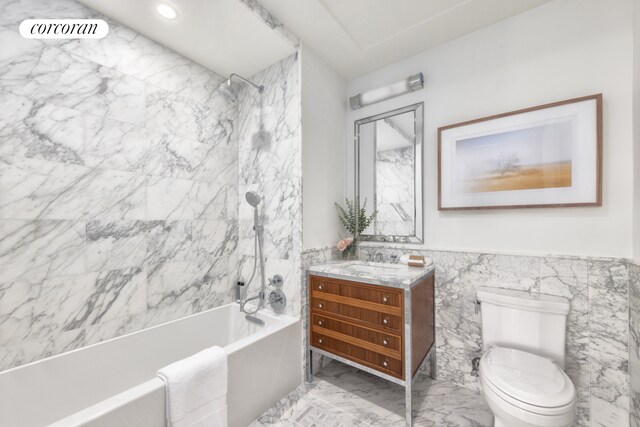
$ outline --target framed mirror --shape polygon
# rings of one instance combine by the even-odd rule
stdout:
[[[372,224],[359,236],[362,240],[413,243],[423,242],[423,165],[423,102],[355,121],[355,190],[361,204],[366,203],[367,216],[377,210],[377,214]]]

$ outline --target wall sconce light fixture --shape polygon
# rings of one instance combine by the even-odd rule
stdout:
[[[363,107],[411,92],[418,90],[423,89],[424,85],[424,78],[423,73],[418,73],[400,81],[384,87],[375,89],[355,95],[349,98],[351,108],[355,110]]]

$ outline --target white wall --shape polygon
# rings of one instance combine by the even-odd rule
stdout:
[[[337,218],[334,203],[343,201],[344,195],[344,154],[346,103],[346,81],[324,63],[308,47],[303,46],[301,50],[302,123],[303,214],[303,249],[334,245],[342,234]]]
[[[396,81],[420,71],[425,73],[425,89],[420,91],[349,113],[346,128],[350,136],[354,120],[421,101],[425,104],[425,247],[446,249],[555,254],[613,256],[630,256],[632,249],[632,81],[633,50],[632,0],[557,0],[349,82],[348,95]],[[446,212],[437,211],[437,127],[499,113],[595,93],[604,94],[604,157],[603,206],[594,208],[561,208]],[[352,164],[352,145],[349,136],[346,149],[348,166]]]
[[[633,258],[640,262],[640,0],[634,0],[634,65],[633,82],[634,86],[633,95],[633,115],[634,163],[634,200],[633,223]]]

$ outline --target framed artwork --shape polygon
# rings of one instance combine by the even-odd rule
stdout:
[[[598,94],[515,111],[439,128],[438,133],[438,210],[444,210],[586,206],[600,206],[602,202],[602,95]]]

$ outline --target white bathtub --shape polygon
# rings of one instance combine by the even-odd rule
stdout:
[[[12,369],[0,373],[0,426],[23,427],[53,425],[57,427],[68,426],[165,427],[165,406],[164,383],[155,377],[156,371],[161,367],[214,345],[224,347],[228,355],[229,376],[228,381],[228,420],[231,427],[244,427],[301,383],[302,332],[300,319],[260,312],[257,317],[265,321],[265,327],[246,321],[237,304],[229,304],[224,306],[87,347]]]

